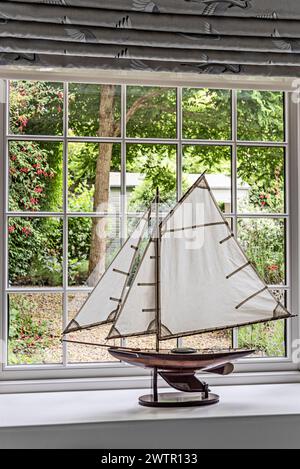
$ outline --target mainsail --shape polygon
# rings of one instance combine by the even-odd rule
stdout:
[[[146,248],[138,270],[130,288],[126,296],[114,323],[108,335],[107,339],[123,337],[143,335],[157,332],[155,288],[156,284],[155,265],[156,261],[155,250],[155,243],[153,239],[150,239]]]
[[[205,176],[202,176],[170,214],[161,224],[160,268],[160,323],[159,338],[164,339],[229,328],[276,319],[289,317],[290,315],[283,305],[275,298],[249,261],[233,235],[211,192]]]
[[[140,243],[148,223],[150,216],[149,210],[141,219],[136,227],[110,265],[104,273],[96,286],[83,305],[78,313],[65,329],[64,334],[84,329],[111,322],[115,319],[116,314],[121,304],[126,288],[130,271],[136,257]]]

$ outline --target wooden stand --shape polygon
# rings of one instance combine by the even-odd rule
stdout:
[[[157,396],[157,400],[155,400],[153,394],[149,395],[144,395],[139,397],[139,404],[143,406],[152,407],[180,407],[203,406],[215,404],[219,402],[219,396],[210,392],[205,398],[205,393],[193,394],[188,394],[181,392],[173,392],[171,393],[159,393]]]
[[[209,392],[208,384],[196,378],[194,370],[185,372],[178,370],[172,372],[168,371],[163,372],[163,371],[158,372],[156,366],[153,370],[152,394],[140,396],[139,399],[139,404],[143,406],[154,407],[176,407],[199,406],[211,405],[219,402],[219,396]],[[177,390],[185,392],[158,393],[158,374],[170,385]]]

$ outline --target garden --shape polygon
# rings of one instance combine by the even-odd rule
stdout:
[[[9,139],[8,238],[8,283],[15,291],[8,294],[9,334],[9,364],[62,363],[61,331],[63,327],[77,312],[87,295],[85,288],[94,286],[137,222],[138,216],[152,199],[158,185],[165,206],[171,207],[176,200],[176,189],[178,180],[176,143],[177,127],[176,116],[177,96],[175,88],[127,86],[126,132],[126,180],[135,181],[126,190],[126,209],[121,198],[121,183],[124,164],[120,142],[95,141],[95,137],[119,138],[122,134],[121,86],[69,83],[67,97],[62,83],[11,81],[9,97],[9,133],[18,137]],[[240,215],[231,221],[236,224],[239,241],[267,284],[280,286],[285,284],[286,272],[285,252],[286,236],[285,218],[278,215],[285,213],[285,152],[282,146],[244,145],[237,147],[236,160],[237,186],[248,190],[237,190],[236,200],[228,211]],[[208,175],[223,175],[231,182],[232,162],[232,148],[230,144],[219,144],[231,140],[231,113],[232,97],[230,91],[187,88],[182,90],[182,135],[185,140],[182,150],[182,191],[189,187],[191,176],[200,174],[206,170]],[[283,94],[279,92],[255,91],[239,91],[237,104],[238,140],[245,142],[284,142]],[[271,323],[240,328],[238,332],[238,346],[255,348],[259,356],[285,356],[285,323],[280,321]],[[184,344],[207,348],[231,346],[231,333],[219,332],[184,339]],[[110,359],[102,349],[68,346],[69,362],[105,361]],[[84,332],[84,341],[103,341],[107,328]],[[169,143],[141,143],[141,139],[168,139]],[[285,302],[285,290],[274,287],[276,295]],[[30,293],[17,293],[17,287],[31,288]],[[141,344],[143,339],[129,339],[128,344]],[[218,200],[221,210],[227,211],[223,200]],[[67,101],[68,105],[67,120],[64,107]],[[67,298],[60,291],[64,286]],[[234,191],[229,184],[228,192]],[[32,135],[42,137],[30,139]]]

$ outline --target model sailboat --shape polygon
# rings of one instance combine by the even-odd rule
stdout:
[[[151,216],[151,209],[142,218],[138,226],[109,267],[75,318],[65,330],[65,334],[87,328],[97,327],[101,324],[112,322],[107,339],[112,339],[156,334],[156,350],[131,349],[124,347],[110,347],[109,351],[112,356],[127,363],[154,369],[153,394],[139,397],[140,404],[148,406],[175,406],[204,405],[217,403],[220,397],[209,392],[207,384],[196,377],[197,370],[227,375],[233,371],[232,361],[249,355],[254,351],[236,349],[206,353],[192,349],[179,348],[171,350],[160,349],[160,342],[172,338],[178,338],[211,331],[230,329],[235,327],[292,317],[290,313],[275,297],[253,267],[235,238],[211,191],[206,178],[203,174],[193,185],[163,220],[159,219],[159,193],[156,198],[155,228],[136,269],[137,252],[146,227]],[[170,385],[180,392],[158,394],[157,379],[158,374]],[[134,277],[128,282],[134,270]]]

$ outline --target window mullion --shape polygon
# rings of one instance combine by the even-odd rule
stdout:
[[[67,294],[68,282],[68,219],[67,215],[68,211],[68,83],[64,81],[64,105],[63,128],[63,330],[67,326],[68,320],[68,298]],[[67,365],[68,344],[63,341],[63,366]]]
[[[181,198],[182,194],[182,153],[183,149],[182,140],[182,87],[177,87],[176,92],[176,116],[177,132],[176,136],[177,140],[177,146],[176,169],[176,196],[177,202]],[[183,347],[183,339],[178,337],[177,342],[177,347]]]
[[[0,133],[2,137],[2,143],[0,146],[0,174],[2,178],[1,182],[0,205],[0,229],[1,233],[6,233],[6,217],[5,213],[6,209],[5,205],[6,197],[6,186],[5,182],[6,178],[6,160],[5,156],[6,152],[6,141],[5,136],[6,132],[5,128],[6,116],[6,99],[7,95],[6,90],[6,81],[0,79]],[[6,235],[0,237],[0,261],[1,269],[4,275],[0,275],[0,304],[2,305],[3,317],[0,318],[0,339],[4,339],[4,335],[6,319],[6,273],[5,275],[6,267],[6,262],[5,260],[6,256],[5,252],[6,248]],[[2,371],[5,360],[6,350],[6,342],[1,340],[0,343],[0,371]]]
[[[121,179],[120,202],[120,212],[121,216],[119,220],[120,222],[120,235],[123,244],[127,236],[127,197],[126,174],[126,159],[127,149],[126,144],[127,122],[126,118],[127,112],[127,87],[124,83],[121,87],[121,146]],[[121,341],[121,345],[126,347],[126,339],[122,338]]]
[[[237,98],[237,90],[233,89],[231,94],[232,100],[232,104],[231,108],[232,112],[232,122],[231,120],[232,128],[232,135],[231,137],[233,142],[232,147],[231,175],[231,179],[232,187],[231,186],[232,194],[232,212],[233,216],[232,221],[232,228],[233,232],[237,237],[237,136]],[[238,348],[238,329],[234,328],[232,332],[232,342],[233,348]]]
[[[3,221],[4,219],[3,234],[3,286],[4,287],[3,294],[3,316],[2,320],[3,330],[2,336],[4,341],[3,346],[3,367],[7,366],[8,338],[8,295],[7,291],[8,285],[8,217],[7,213],[8,211],[8,192],[9,188],[8,169],[8,144],[7,135],[9,127],[9,91],[10,81],[6,80],[4,88],[3,122],[3,136],[4,134],[3,143],[3,202],[4,214]]]

